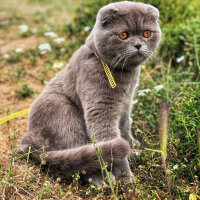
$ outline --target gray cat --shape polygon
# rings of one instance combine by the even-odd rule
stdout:
[[[136,85],[139,80],[140,68],[140,64],[153,55],[159,44],[161,33],[158,23],[159,12],[155,7],[145,4],[125,1],[118,3],[112,3],[104,7],[98,12],[95,25],[91,33],[86,40],[85,44],[75,52],[66,68],[54,77],[35,101],[32,105],[29,120],[28,130],[21,141],[20,148],[26,153],[31,145],[33,157],[40,162],[44,160],[49,169],[57,176],[66,178],[70,177],[75,170],[87,170],[87,176],[92,178],[94,184],[98,185],[101,184],[102,178],[99,161],[93,144],[88,144],[88,140],[96,140],[98,146],[101,150],[104,161],[110,166],[112,165],[112,173],[122,181],[131,181],[134,177],[131,172],[127,158],[129,151],[130,145],[134,139],[131,134],[130,116],[131,110],[131,103],[133,98]],[[105,71],[102,62],[108,64],[114,79],[116,83],[116,87],[112,88]]]

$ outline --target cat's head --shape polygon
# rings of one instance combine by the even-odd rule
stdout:
[[[141,3],[137,3],[125,1],[124,2],[112,3],[104,7],[98,12],[95,26],[91,34],[88,38],[86,42],[93,43],[93,47],[99,56],[103,60],[113,67],[122,67],[123,63],[126,66],[135,66],[140,64],[153,55],[159,44],[161,35],[161,31],[158,23],[159,11],[153,6]]]

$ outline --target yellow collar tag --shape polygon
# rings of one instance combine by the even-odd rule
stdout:
[[[112,88],[115,88],[116,87],[116,83],[113,77],[109,67],[102,59],[101,61],[104,68],[104,70],[106,74],[110,84]]]

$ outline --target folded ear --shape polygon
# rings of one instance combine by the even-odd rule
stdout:
[[[159,10],[153,6],[149,5],[149,6],[147,10],[148,14],[152,15],[150,16],[153,17],[154,19],[158,19],[159,17]]]
[[[99,11],[98,16],[99,20],[103,27],[104,26],[105,26],[111,23],[118,15],[118,10],[114,7],[107,7],[105,8],[105,7],[103,8]]]

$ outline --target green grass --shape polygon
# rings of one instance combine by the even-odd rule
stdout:
[[[14,157],[15,151],[14,153],[15,149],[14,151],[15,147],[15,141],[16,137],[15,134],[15,130],[14,130],[12,142],[11,154],[10,163],[10,167],[8,173],[9,174],[8,178],[8,182],[9,182],[13,175],[13,165]]]
[[[133,126],[133,131],[137,130],[138,137],[141,137],[145,146],[151,149],[159,149],[158,130],[158,125],[157,118],[160,104],[166,100],[170,102],[170,111],[169,134],[168,157],[167,161],[168,165],[168,172],[173,196],[179,199],[186,199],[190,193],[194,192],[195,188],[191,188],[190,184],[195,182],[197,176],[199,176],[199,154],[197,146],[197,135],[200,125],[199,123],[200,119],[200,86],[199,82],[192,82],[190,72],[178,73],[176,69],[172,68],[169,70],[170,64],[168,67],[160,66],[156,69],[145,69],[145,72],[142,72],[142,77],[141,84],[139,89],[149,88],[152,89],[156,82],[165,84],[165,88],[159,91],[153,90],[143,97],[138,97],[139,102],[134,106],[133,113],[133,117],[134,121]],[[158,174],[160,171],[159,180],[155,180],[157,188],[165,185],[164,177],[162,172],[161,161],[158,154],[152,153],[150,158],[150,152],[143,151],[142,159],[137,159],[138,165],[134,166],[134,172],[136,167],[140,165],[147,169],[146,176],[149,174]],[[147,181],[146,187],[156,188],[154,184],[150,183]],[[163,73],[158,73],[158,70]],[[144,198],[146,194],[142,197]]]
[[[98,157],[99,162],[101,167],[102,176],[103,176],[105,180],[103,181],[107,180],[111,190],[113,198],[115,200],[117,199],[116,196],[114,189],[112,180],[112,176],[108,171],[107,166],[104,160],[103,159],[101,152],[101,151],[98,147],[96,142],[95,133],[93,133],[94,140],[93,138],[92,143],[94,145],[96,152],[96,153]],[[104,171],[106,175],[106,180],[104,176],[104,175]]]
[[[200,2],[195,0],[188,1],[146,1],[159,7],[161,15],[161,23],[163,35],[161,45],[156,56],[148,61],[142,67],[140,83],[135,96],[138,101],[133,107],[132,116],[133,120],[132,131],[142,143],[142,152],[140,156],[129,158],[132,171],[136,177],[136,184],[122,185],[118,183],[114,185],[105,184],[103,188],[99,189],[92,184],[82,184],[80,172],[75,172],[72,183],[66,183],[52,178],[33,162],[29,158],[29,153],[23,156],[27,159],[20,159],[16,152],[17,145],[15,144],[22,136],[21,129],[25,132],[27,119],[20,118],[9,122],[0,127],[0,131],[4,142],[1,149],[7,149],[0,154],[0,195],[4,194],[0,198],[14,199],[16,197],[46,199],[75,199],[79,197],[83,199],[113,199],[113,194],[120,199],[169,199],[168,188],[165,177],[161,154],[157,150],[161,149],[159,137],[159,112],[162,102],[169,102],[170,109],[169,114],[168,137],[167,150],[167,160],[167,170],[173,199],[188,200],[191,193],[199,196],[200,158],[200,68],[199,60],[200,50],[199,16],[196,9]],[[0,86],[2,90],[0,94],[3,100],[0,109],[0,113],[2,117],[16,110],[20,108],[27,108],[27,102],[31,103],[49,80],[62,69],[53,69],[53,64],[58,61],[66,64],[74,51],[82,45],[89,32],[84,31],[84,26],[93,26],[97,10],[111,0],[95,1],[66,1],[62,0],[56,1],[39,0],[29,1],[22,1],[16,0],[2,5],[0,16],[1,20],[0,25],[1,30],[0,35],[2,39],[11,44],[10,50],[6,51],[9,57],[0,56]],[[11,42],[15,40],[20,40],[19,45],[32,37],[36,38],[36,43],[30,48],[25,49],[20,53],[16,53]],[[66,39],[58,45],[53,38],[45,37],[44,32],[54,31],[58,36]],[[49,43],[52,50],[42,55],[37,46],[42,43]],[[26,23],[29,27],[29,31],[20,34],[18,26]],[[151,89],[142,96],[138,95],[145,89]],[[17,131],[8,138],[8,134],[14,131],[17,126]],[[176,62],[181,56],[185,56],[181,62]],[[154,87],[164,85],[162,89],[158,90]],[[37,32],[32,31],[37,28]],[[5,107],[4,102],[8,102]]]
[[[21,89],[15,91],[15,93],[16,97],[20,99],[24,99],[32,95],[34,92],[27,84],[22,84]]]

